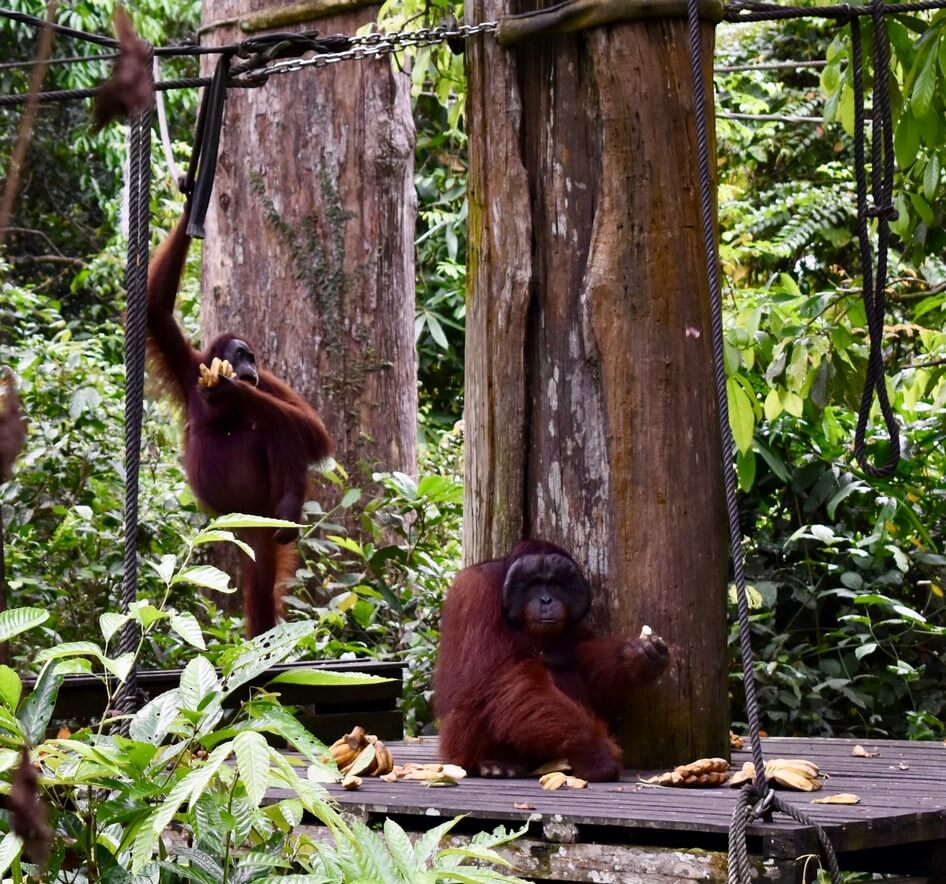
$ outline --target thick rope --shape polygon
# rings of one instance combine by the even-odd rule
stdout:
[[[712,342],[714,355],[714,375],[721,443],[729,534],[740,624],[740,644],[752,754],[756,771],[756,785],[761,795],[767,788],[761,744],[758,706],[752,664],[751,640],[748,626],[749,612],[744,569],[743,541],[736,497],[736,477],[732,454],[734,446],[729,420],[725,373],[721,290],[714,215],[713,182],[710,167],[707,127],[707,111],[703,77],[701,23],[699,18],[697,0],[688,0],[688,15],[691,67],[694,92],[702,230],[710,296]]]
[[[779,4],[749,0],[735,0],[725,5],[724,20],[728,23],[744,23],[764,21],[777,21],[804,18],[823,18],[847,22],[851,17],[874,15],[871,6],[849,6],[845,4],[818,7],[784,6]],[[899,14],[938,10],[946,7],[946,0],[917,0],[917,2],[896,3],[884,5],[884,14]]]
[[[855,121],[854,141],[859,251],[862,275],[862,291],[869,336],[869,351],[864,390],[862,395],[855,432],[854,447],[855,458],[863,471],[873,478],[889,476],[895,471],[900,459],[899,427],[887,394],[883,352],[883,333],[890,218],[896,216],[892,201],[894,159],[888,79],[890,56],[882,0],[872,0],[874,47],[874,72],[872,145],[872,183],[873,207],[868,207],[865,162],[865,132],[862,47],[859,19],[851,20],[852,57]],[[887,431],[889,449],[886,462],[878,467],[868,460],[866,449],[866,433],[875,391]],[[877,216],[877,256],[876,275],[873,271],[869,233],[869,218]]]
[[[127,299],[125,345],[126,378],[125,383],[125,493],[124,516],[125,533],[124,566],[121,599],[121,612],[127,614],[137,594],[138,562],[137,557],[138,509],[141,433],[143,409],[147,311],[147,286],[149,245],[152,109],[150,105],[132,120],[129,135],[129,229],[126,274]],[[115,707],[120,714],[129,715],[137,710],[137,662],[116,694]],[[121,654],[137,652],[139,638],[137,624],[130,620],[123,625],[118,648]],[[127,733],[128,720],[122,722],[120,730]]]
[[[745,828],[750,818],[768,815],[771,809],[785,809],[767,783],[760,733],[759,713],[754,677],[742,534],[739,524],[733,451],[734,447],[729,421],[725,371],[721,289],[714,214],[713,184],[707,128],[708,115],[703,73],[702,30],[698,9],[698,0],[688,0],[688,22],[697,143],[701,218],[710,300],[714,371],[728,523],[739,618],[740,645],[749,732],[756,779],[739,796],[730,832],[728,881],[732,884],[749,884],[751,876],[745,838]],[[814,823],[806,818],[803,822],[814,827],[831,871],[833,883],[840,884],[840,874],[831,844]],[[750,807],[752,799],[761,799],[759,805]]]

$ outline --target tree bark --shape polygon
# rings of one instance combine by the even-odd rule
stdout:
[[[414,126],[411,113],[409,76],[384,59],[348,62],[271,77],[262,88],[233,90],[228,95],[220,146],[218,170],[203,244],[202,332],[205,342],[222,331],[240,331],[256,346],[261,364],[281,376],[316,406],[337,444],[336,459],[352,474],[364,463],[375,469],[416,472],[417,375],[413,333],[414,305],[414,229],[416,209],[413,181]],[[204,45],[235,43],[245,37],[229,19],[244,13],[292,6],[291,0],[218,0],[203,6]],[[376,16],[376,6],[298,24],[299,29],[351,34]],[[318,496],[329,505],[327,488]]]
[[[645,622],[668,640],[674,659],[659,685],[628,697],[620,738],[630,767],[663,767],[709,755],[729,756],[725,601],[727,560],[720,448],[713,388],[707,278],[700,231],[693,100],[685,19],[621,23],[524,43],[507,52],[490,38],[471,40],[467,53],[470,154],[469,289],[466,356],[466,501],[463,551],[468,562],[500,556],[523,537],[544,537],[570,548],[597,590],[591,617],[599,630],[637,635]],[[467,9],[468,23],[497,18],[506,10],[498,0],[475,0]],[[704,76],[711,91],[713,26],[704,24]]]

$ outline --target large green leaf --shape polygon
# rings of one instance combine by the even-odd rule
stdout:
[[[911,107],[915,116],[919,118],[925,117],[930,111],[937,81],[936,70],[938,43],[935,39],[929,41],[923,48],[917,60],[918,69],[911,94]]]
[[[235,592],[235,587],[230,585],[230,578],[226,573],[219,569],[209,565],[202,565],[188,568],[176,575],[171,581],[172,585],[183,583],[193,584],[227,594]]]
[[[284,684],[315,686],[350,686],[389,682],[394,679],[365,673],[323,670],[315,668],[289,670],[281,673],[269,681],[269,685]]]
[[[727,395],[729,406],[729,421],[735,443],[740,452],[744,452],[751,448],[755,424],[755,418],[753,406],[742,386],[733,378],[728,378],[726,382]]]
[[[42,624],[48,619],[49,615],[47,611],[38,608],[24,607],[17,607],[0,613],[0,642],[5,642],[17,635]]]
[[[15,710],[20,700],[22,692],[22,683],[18,674],[8,666],[4,665],[0,665],[0,701],[8,710]]]
[[[266,793],[269,781],[270,761],[270,749],[264,737],[259,733],[252,731],[243,731],[237,735],[233,743],[237,762],[237,768],[249,800],[254,807],[258,807]]]
[[[46,664],[42,670],[33,690],[23,703],[17,716],[24,736],[31,745],[36,745],[44,739],[45,731],[54,711],[59,689],[65,677],[52,662]]]

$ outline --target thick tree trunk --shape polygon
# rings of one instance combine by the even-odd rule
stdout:
[[[675,658],[659,687],[629,697],[621,735],[627,765],[659,767],[710,755],[728,755],[724,509],[712,374],[707,280],[700,235],[694,118],[685,20],[624,23],[501,49],[492,38],[478,38],[468,47],[470,158],[469,298],[467,315],[465,557],[471,562],[500,555],[522,537],[543,537],[567,546],[589,574],[597,594],[592,616],[597,629],[637,635],[645,622],[666,638]],[[507,11],[499,0],[477,0],[467,8],[468,23],[494,18]],[[704,24],[705,78],[711,82],[713,29]]]
[[[354,61],[272,77],[263,87],[228,93],[217,172],[203,249],[202,329],[204,341],[223,330],[240,331],[258,348],[261,363],[282,377],[316,406],[337,443],[336,459],[355,475],[361,463],[385,470],[416,471],[416,361],[413,336],[414,300],[413,242],[416,207],[413,183],[414,130],[410,102],[410,78],[386,60]],[[221,24],[239,14],[291,6],[293,0],[217,0],[203,3],[204,45],[221,45],[246,38],[234,24]],[[292,28],[351,34],[376,16],[377,6],[297,24]]]

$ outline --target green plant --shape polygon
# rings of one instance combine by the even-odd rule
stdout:
[[[211,566],[191,564],[192,550],[212,540],[239,543],[230,529],[260,524],[260,520],[236,515],[216,520],[190,542],[181,563],[167,555],[152,565],[165,589],[158,600],[139,599],[126,614],[104,614],[101,619],[102,641],[59,644],[37,655],[43,666],[32,694],[22,699],[22,684],[13,669],[0,665],[0,748],[0,774],[9,777],[19,757],[17,746],[35,744],[34,761],[39,767],[41,796],[51,807],[52,845],[43,881],[245,882],[297,874],[306,880],[331,882],[518,881],[497,872],[467,866],[468,860],[507,865],[492,849],[519,834],[500,832],[475,839],[469,848],[436,850],[455,819],[422,836],[413,847],[403,831],[389,820],[381,837],[361,824],[347,825],[321,785],[339,778],[326,747],[310,735],[272,693],[262,692],[229,714],[226,701],[240,688],[273,665],[296,655],[316,624],[304,621],[283,624],[233,650],[218,673],[201,653],[186,665],[178,687],[154,698],[129,718],[127,738],[106,730],[118,720],[104,716],[96,725],[65,737],[43,740],[66,672],[93,672],[101,678],[111,705],[114,685],[126,679],[137,655],[110,651],[121,628],[132,621],[140,632],[139,651],[149,635],[164,623],[198,651],[205,645],[196,619],[170,605],[179,587],[188,583],[227,591],[229,578]],[[0,875],[9,872],[17,884],[37,870],[23,856],[20,838],[8,830],[0,842]],[[40,624],[49,616],[41,610],[20,608],[0,614],[0,642]],[[343,685],[375,680],[373,676],[298,670],[273,680]],[[325,826],[332,837],[327,843],[299,826],[305,814]],[[275,736],[299,754],[295,761],[270,746],[265,735]],[[266,805],[263,799],[273,786],[287,793]]]
[[[332,521],[336,512],[324,513],[315,501],[306,504],[306,517],[315,523],[305,531],[301,545],[305,564],[299,574],[312,589],[313,604],[298,604],[302,613],[312,614],[313,608],[324,617],[335,617],[339,629],[328,639],[333,653],[345,650],[380,656],[393,656],[406,662],[405,687],[402,705],[407,733],[418,733],[430,720],[430,679],[435,659],[443,594],[459,567],[462,487],[454,473],[462,439],[458,430],[443,437],[440,445],[426,454],[429,471],[415,479],[400,473],[374,473],[371,480],[381,485],[381,494],[365,502],[358,488],[348,488],[337,510],[350,511],[359,506],[360,540],[346,534],[342,525]],[[325,641],[312,648],[322,657],[326,653]],[[333,480],[344,484],[345,478],[337,471]]]

